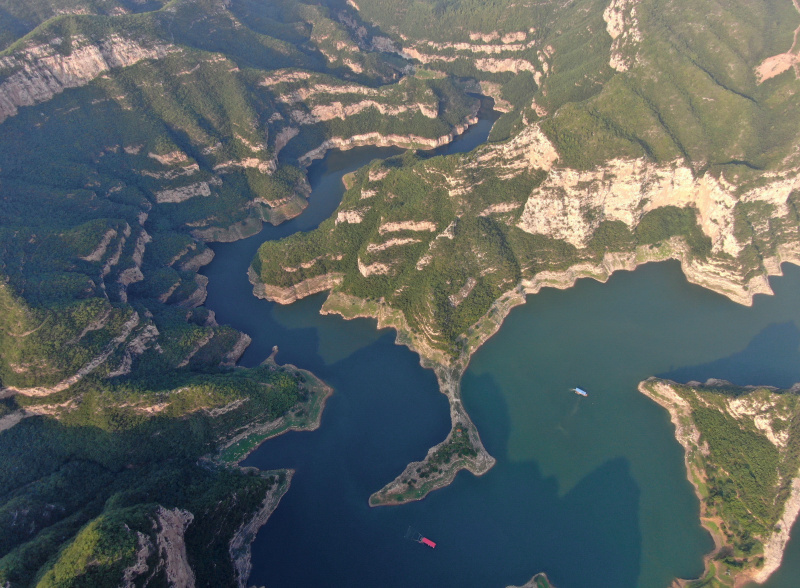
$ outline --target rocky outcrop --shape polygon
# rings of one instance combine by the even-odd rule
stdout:
[[[493,73],[509,72],[514,73],[526,72],[537,73],[537,68],[531,62],[521,59],[507,58],[503,59],[493,58],[485,58],[475,60],[475,65],[478,70]]]
[[[381,224],[378,230],[381,235],[392,232],[403,231],[413,231],[432,232],[436,230],[436,226],[433,222],[427,221],[406,221],[402,222],[392,222]]]
[[[157,328],[154,324],[148,324],[129,342],[124,351],[122,361],[118,367],[113,371],[109,372],[108,377],[116,377],[130,373],[135,358],[141,355],[149,348],[153,348],[161,353],[161,348],[156,342],[160,334]]]
[[[200,229],[196,229],[191,232],[192,236],[206,242],[234,242],[249,237],[258,233],[262,227],[262,221],[256,218],[249,217],[245,220],[226,228],[218,227],[209,227]]]
[[[428,138],[415,135],[383,135],[378,132],[367,133],[344,138],[339,136],[328,139],[316,148],[308,152],[299,158],[301,165],[308,166],[314,160],[323,158],[327,151],[333,149],[347,150],[358,146],[371,145],[380,147],[395,146],[411,148],[433,149],[450,143],[457,136],[463,133],[471,125],[477,122],[477,116],[470,116],[466,123],[455,126],[452,132],[437,138]]]
[[[23,410],[18,410],[0,417],[0,432],[9,429],[13,427],[20,422],[29,415]]]
[[[750,514],[743,502],[721,512],[715,500],[706,499],[709,489],[702,491],[697,482],[709,480],[707,468],[718,469],[713,452],[694,418],[694,409],[690,400],[705,408],[717,411],[744,432],[744,438],[750,440],[754,434],[761,434],[776,446],[779,472],[793,462],[793,450],[786,446],[792,432],[783,429],[795,416],[797,408],[792,395],[772,388],[758,387],[739,388],[735,394],[727,394],[709,398],[702,396],[717,386],[733,387],[727,382],[709,379],[704,386],[696,382],[682,385],[666,380],[651,378],[639,384],[639,391],[666,409],[676,430],[676,438],[683,448],[688,478],[700,499],[702,524],[713,534],[715,550],[705,558],[707,576],[709,568],[716,575],[735,575],[735,586],[743,586],[751,581],[763,583],[779,568],[792,527],[800,512],[800,474],[796,467],[783,477],[780,473],[772,486],[765,490],[780,508],[780,515],[775,524],[769,523],[764,536],[755,535],[763,544],[763,562],[758,556],[746,555],[733,569],[719,569],[722,563],[714,562],[715,556],[737,536],[721,532],[719,527],[739,529],[739,517],[746,517]],[[785,432],[785,438],[776,437],[775,431]]]
[[[86,261],[93,262],[97,262],[101,261],[105,254],[108,246],[114,238],[118,235],[115,229],[108,229],[95,249],[90,254],[80,258]]]
[[[37,44],[30,43],[22,49],[0,59],[0,122],[17,114],[19,107],[32,105],[46,101],[66,89],[83,86],[110,69],[129,66],[146,59],[160,59],[173,50],[172,46],[161,44],[147,44],[115,34],[96,42],[80,36],[67,40],[56,38],[47,43]],[[1,78],[3,71],[10,73]],[[69,44],[65,52],[64,43]]]
[[[800,65],[800,56],[797,52],[798,42],[798,38],[800,35],[800,26],[794,32],[792,45],[787,52],[772,56],[766,59],[756,67],[755,72],[757,80],[759,84],[789,70],[790,68],[794,68],[796,78],[800,77],[800,71],[797,70]],[[793,0],[794,7],[800,12],[800,0]]]
[[[195,197],[206,197],[211,196],[212,192],[210,187],[209,182],[204,181],[171,189],[162,190],[155,193],[156,202],[161,203],[179,203]]]
[[[607,24],[607,31],[612,39],[612,44],[609,65],[614,69],[620,72],[628,71],[635,61],[635,52],[642,39],[638,26],[638,20],[635,6],[639,0],[612,0],[604,12],[603,17]]]
[[[180,264],[180,271],[188,271],[195,272],[212,261],[214,257],[214,253],[212,249],[205,247],[197,254],[193,256],[189,259]]]
[[[277,507],[284,494],[288,491],[294,472],[293,470],[286,470],[281,472],[285,475],[285,480],[281,483],[277,483],[269,490],[260,506],[251,519],[242,523],[230,543],[229,552],[234,568],[234,576],[236,584],[239,588],[246,588],[252,567],[251,556],[251,544],[255,539],[259,529],[265,525],[271,515]]]
[[[188,297],[182,300],[178,301],[178,305],[185,308],[194,308],[201,305],[205,300],[207,296],[208,277],[200,274],[195,274],[194,279],[196,287]]]
[[[87,375],[105,363],[108,359],[116,350],[130,335],[140,322],[140,317],[137,312],[133,312],[131,317],[122,327],[120,332],[105,348],[100,354],[91,360],[82,367],[73,375],[50,387],[38,387],[26,388],[8,387],[0,390],[0,393],[6,393],[21,394],[27,396],[37,397],[48,396],[67,389],[81,380]]]
[[[135,588],[135,579],[145,574],[150,569],[146,561],[155,550],[152,540],[143,533],[137,531],[137,543],[136,562],[131,566],[124,570],[121,584],[121,588]]]
[[[344,277],[344,274],[338,273],[333,273],[325,274],[308,279],[286,288],[262,283],[258,280],[258,277],[250,267],[249,276],[251,282],[254,286],[254,296],[262,298],[282,304],[290,304],[300,299],[314,294],[332,289],[336,285],[340,284]]]
[[[165,568],[168,583],[173,587],[194,588],[195,584],[195,578],[194,573],[189,564],[185,544],[185,531],[194,519],[194,515],[188,511],[176,508],[171,510],[159,507],[157,514],[158,531],[156,538],[156,545],[160,553],[161,559]]]
[[[226,353],[220,366],[229,367],[234,367],[252,341],[251,337],[244,333],[240,333],[237,341],[227,354]]]
[[[543,573],[537,574],[522,586],[509,586],[506,588],[553,588],[547,576]]]
[[[367,109],[375,109],[383,116],[398,116],[402,114],[418,111],[428,118],[435,119],[439,116],[438,104],[434,103],[428,104],[424,103],[392,105],[383,104],[374,100],[364,100],[346,105],[337,101],[328,104],[314,105],[309,113],[298,110],[292,111],[291,115],[293,120],[299,124],[305,125],[328,121],[335,119],[344,119],[358,114]]]
[[[531,124],[509,141],[496,145],[490,145],[480,150],[475,157],[477,165],[492,166],[500,171],[499,176],[503,178],[510,178],[523,171],[529,171],[538,169],[547,171],[553,168],[559,157],[556,148],[543,132],[538,124]]]
[[[762,202],[773,206],[776,218],[790,213],[788,200],[793,191],[800,188],[800,170],[792,170],[779,174],[765,174],[763,185],[741,192],[741,188],[709,174],[696,177],[692,170],[678,161],[659,165],[642,159],[630,160],[618,159],[587,172],[567,169],[552,169],[544,183],[536,189],[528,200],[518,226],[528,232],[563,240],[582,248],[602,220],[621,221],[633,229],[646,213],[665,206],[692,206],[697,210],[700,227],[712,241],[713,251],[737,257],[743,246],[736,240],[734,229],[734,208],[738,202]]]

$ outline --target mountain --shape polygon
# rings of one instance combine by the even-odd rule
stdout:
[[[513,0],[279,0],[267,3],[250,0],[0,0],[0,446],[7,457],[0,472],[0,585],[149,583],[246,584],[249,542],[289,486],[291,472],[247,472],[233,466],[260,441],[289,427],[314,427],[329,389],[307,372],[269,362],[253,370],[234,367],[250,338],[218,322],[203,305],[207,279],[197,271],[214,257],[208,242],[237,240],[302,213],[310,192],[305,168],[328,150],[366,144],[408,147],[408,153],[367,166],[346,177],[347,191],[337,212],[317,229],[263,245],[249,271],[256,295],[283,303],[329,289],[323,312],[376,317],[433,368],[451,403],[452,429],[447,438],[371,498],[372,505],[415,500],[450,482],[460,468],[483,474],[494,462],[460,402],[459,380],[473,352],[499,328],[508,311],[544,286],[569,287],[580,276],[605,280],[611,272],[654,260],[679,259],[689,279],[747,305],[754,294],[769,292],[768,276],[800,258],[797,35],[800,9],[790,1],[577,0],[538,2]],[[432,157],[421,151],[447,143],[477,119],[482,98],[490,96],[500,115],[487,142],[470,153]]]

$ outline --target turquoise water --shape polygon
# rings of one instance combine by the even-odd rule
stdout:
[[[432,374],[419,366],[416,354],[393,344],[394,332],[375,330],[375,321],[318,315],[324,293],[284,308],[253,297],[244,272],[261,241],[312,228],[332,213],[341,197],[340,177],[348,171],[393,151],[368,148],[330,155],[311,169],[312,205],[301,217],[246,241],[214,246],[217,256],[205,272],[210,278],[208,306],[217,312],[218,320],[249,333],[254,339],[241,363],[254,366],[279,344],[278,360],[310,369],[336,388],[317,432],[287,434],[264,444],[244,463],[264,468],[291,467],[297,472],[289,492],[254,544],[251,584],[273,586],[504,586],[527,581],[535,572],[546,571],[559,588],[610,587],[666,587],[675,576],[696,577],[712,541],[698,523],[699,504],[685,475],[681,453],[666,412],[636,391],[637,382],[653,374],[684,380],[718,377],[741,383],[788,385],[800,380],[800,269],[786,266],[786,276],[772,279],[776,297],[759,296],[751,309],[685,282],[677,263],[654,264],[614,275],[606,285],[584,279],[568,291],[546,290],[513,311],[498,334],[476,354],[463,382],[464,401],[497,465],[480,479],[462,472],[451,487],[434,492],[423,501],[399,507],[371,509],[366,502],[370,494],[395,477],[409,461],[420,459],[449,432],[448,408]],[[785,566],[769,587],[794,587],[799,556]],[[434,551],[403,539],[409,524],[439,543]],[[590,391],[585,400],[568,391],[575,385]],[[787,560],[800,551],[796,541],[791,543]],[[485,141],[476,131],[464,141]]]
[[[636,391],[637,382],[653,374],[685,381],[720,377],[741,384],[769,384],[786,387],[800,380],[800,305],[797,298],[800,270],[786,266],[787,276],[773,280],[776,297],[757,296],[753,309],[737,305],[718,295],[686,283],[676,262],[643,266],[635,272],[618,272],[605,285],[585,280],[568,291],[545,290],[511,313],[499,334],[475,355],[463,383],[464,403],[481,432],[487,449],[501,461],[499,468],[513,468],[535,462],[544,476],[556,480],[558,496],[566,496],[611,460],[624,460],[639,494],[636,512],[640,543],[637,586],[667,586],[674,576],[695,577],[701,570],[700,555],[711,548],[710,538],[699,528],[699,505],[686,478],[682,454],[666,412]],[[543,564],[558,586],[590,586],[570,577],[549,562]],[[591,393],[585,400],[568,391],[578,385]],[[609,532],[606,540],[614,543],[616,534]]]

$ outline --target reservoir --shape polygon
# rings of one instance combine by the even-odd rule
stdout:
[[[637,383],[653,374],[682,381],[721,378],[740,384],[789,386],[800,379],[800,268],[784,265],[785,276],[771,279],[775,297],[757,296],[751,309],[686,282],[676,262],[646,265],[633,272],[618,272],[605,284],[583,279],[566,292],[546,289],[512,312],[499,332],[476,353],[463,381],[463,401],[497,465],[481,478],[462,471],[453,484],[414,504],[370,509],[367,498],[449,433],[449,409],[432,373],[420,367],[416,354],[394,344],[394,331],[378,331],[373,320],[318,315],[325,293],[283,307],[255,298],[245,273],[261,242],[312,228],[333,213],[342,195],[341,176],[373,160],[401,151],[368,147],[330,154],[310,168],[311,205],[300,217],[240,242],[212,245],[217,257],[203,272],[210,278],[208,302],[221,324],[229,324],[254,338],[240,364],[257,365],[278,345],[277,361],[311,370],[335,388],[317,432],[288,433],[262,445],[243,464],[264,469],[289,467],[297,470],[290,489],[254,543],[251,586],[499,587],[524,583],[537,572],[546,572],[558,588],[665,588],[676,577],[696,577],[702,570],[702,556],[712,548],[710,536],[699,526],[699,503],[686,477],[682,454],[666,411],[637,392]],[[767,586],[789,588],[800,572],[800,544],[791,541],[782,567]],[[492,120],[483,120],[446,151],[468,150],[486,139]],[[410,525],[438,544],[433,550],[403,539]],[[577,386],[589,392],[585,399],[569,391]]]

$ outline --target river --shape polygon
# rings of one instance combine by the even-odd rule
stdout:
[[[463,381],[463,400],[497,465],[480,479],[462,471],[451,486],[433,493],[423,501],[397,507],[369,508],[367,498],[448,434],[449,407],[431,372],[420,368],[416,354],[394,344],[394,331],[378,331],[372,319],[347,320],[317,314],[326,294],[315,295],[285,308],[254,297],[245,273],[261,242],[312,229],[333,213],[343,193],[341,177],[372,160],[401,152],[398,148],[365,148],[330,153],[308,170],[313,191],[308,209],[298,218],[236,243],[212,245],[217,257],[202,272],[210,278],[207,303],[221,324],[229,324],[254,338],[240,365],[257,366],[278,345],[277,361],[309,369],[335,387],[317,432],[289,433],[264,444],[243,463],[265,469],[291,467],[297,471],[290,490],[253,545],[252,584],[273,587],[316,586],[421,586],[498,587],[526,582],[535,573],[545,571],[558,588],[664,588],[676,577],[696,577],[702,570],[702,557],[713,545],[698,523],[699,504],[685,475],[682,454],[666,412],[636,391],[637,382],[653,374],[682,380],[724,378],[739,384],[789,385],[800,380],[800,268],[785,266],[786,276],[771,279],[776,297],[758,296],[749,309],[686,282],[677,263],[648,264],[634,272],[618,272],[605,284],[583,279],[567,292],[547,289],[512,311],[501,330],[476,353]],[[792,541],[786,564],[767,586],[790,588],[799,574],[800,543]],[[439,153],[466,151],[485,141],[493,120],[485,119]],[[435,551],[403,539],[409,525],[438,542]],[[590,391],[585,399],[568,392],[575,385]]]

